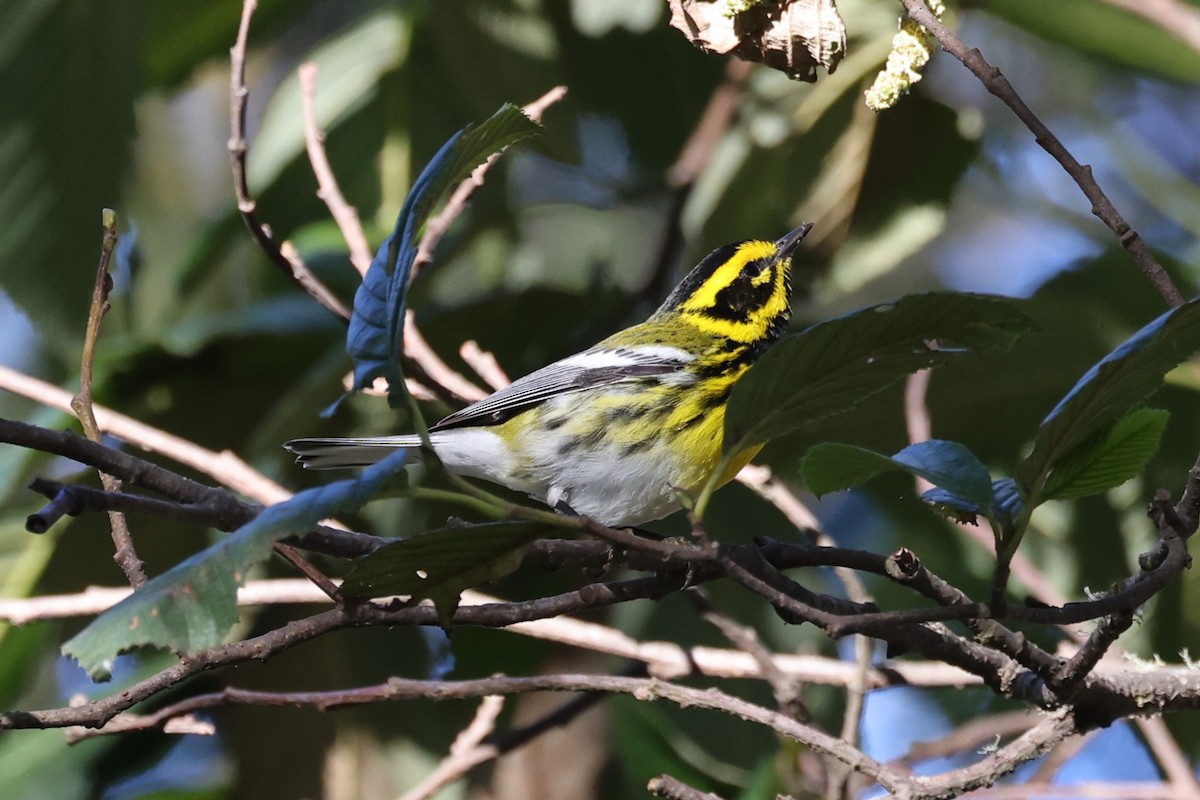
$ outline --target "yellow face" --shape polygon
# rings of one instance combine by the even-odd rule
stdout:
[[[745,343],[777,338],[786,326],[790,313],[788,300],[791,253],[781,255],[775,243],[763,241],[748,241],[718,249],[703,261],[677,288],[662,310],[677,313],[691,325],[709,334]]]

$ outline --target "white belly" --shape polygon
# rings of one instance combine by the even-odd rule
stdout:
[[[563,455],[560,451],[561,437],[542,433],[529,436],[514,447],[509,447],[500,436],[485,428],[462,428],[437,432],[432,436],[435,449],[447,468],[458,474],[487,480],[524,493],[553,508],[567,507],[575,512],[612,527],[636,526],[665,516],[681,507],[676,495],[681,477],[672,458],[658,446],[627,454],[619,445],[602,443],[585,451]]]

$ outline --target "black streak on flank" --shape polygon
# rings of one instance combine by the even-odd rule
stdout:
[[[587,434],[573,437],[561,443],[556,450],[560,458],[568,458],[586,456],[588,452],[600,445],[607,437],[607,429],[598,426]]]

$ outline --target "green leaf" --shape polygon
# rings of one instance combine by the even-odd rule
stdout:
[[[493,582],[515,571],[520,564],[526,545],[551,531],[546,525],[527,522],[495,522],[477,525],[439,529],[389,544],[355,562],[342,586],[342,591],[351,596],[367,598],[388,595],[410,595],[415,599],[433,599],[443,626],[447,627],[463,590]]]
[[[164,90],[174,89],[210,60],[228,61],[230,45],[235,41],[240,19],[232,5],[224,3],[152,3],[144,4],[139,13],[142,47],[142,66],[148,82],[156,88]],[[292,24],[317,3],[312,0],[258,0],[251,31],[251,48],[256,44],[266,45],[283,29]]]
[[[129,178],[139,82],[138,62],[128,54],[137,50],[137,26],[129,24],[129,7],[109,0],[79,4],[58,0],[30,3],[4,3],[0,25],[0,105],[6,112],[0,131],[0,218],[5,232],[0,237],[0,259],[3,290],[37,326],[40,344],[61,361],[77,365],[101,243],[100,208],[115,204],[117,187]]]
[[[1043,499],[1068,499],[1098,494],[1123,483],[1141,472],[1147,461],[1157,452],[1170,412],[1158,409],[1141,409],[1109,425],[1086,439],[1057,461],[1042,492]]]
[[[1051,3],[1040,0],[990,0],[982,7],[986,12],[1019,26],[1045,39],[1058,42],[1117,64],[1134,67],[1173,80],[1195,83],[1200,81],[1200,55],[1179,37],[1162,26],[1104,0],[1055,0]]]
[[[864,398],[882,391],[916,370],[941,364],[968,350],[979,352],[1007,350],[1021,333],[1033,327],[1033,322],[1008,301],[984,295],[948,293],[909,295],[893,303],[873,306],[816,325],[773,346],[734,386],[726,413],[724,447],[732,453],[799,429],[809,422],[849,410]]]
[[[940,440],[930,440],[906,447],[890,457],[862,447],[836,443],[819,444],[810,449],[803,460],[802,469],[807,486],[818,496],[859,485],[881,472],[902,471],[920,477],[986,511],[993,505],[992,481],[987,469],[970,450],[960,443]]]
[[[1164,314],[1138,331],[1090,369],[1048,415],[1037,431],[1032,452],[1017,468],[1016,478],[1027,498],[1065,455],[1085,440],[1131,410],[1161,385],[1164,375],[1200,348],[1200,301],[1194,300]]]
[[[989,516],[1000,525],[1002,536],[1011,529],[1012,522],[1023,512],[1023,502],[1014,480],[1006,477],[993,480],[991,484],[992,500]],[[939,487],[935,487],[922,494],[921,499],[928,504],[936,511],[959,523],[976,524],[976,517],[981,514],[988,513],[986,508]]]
[[[287,500],[264,509],[260,515],[217,544],[193,556],[151,580],[103,614],[61,647],[64,653],[76,659],[95,680],[107,680],[115,656],[138,645],[151,645],[188,653],[220,644],[237,619],[236,590],[244,581],[250,567],[268,557],[275,542],[290,535],[308,531],[322,519],[358,509],[403,467],[406,452],[398,451],[365,470],[355,479],[340,481],[304,491]]]
[[[367,15],[334,34],[305,56],[306,61],[315,62],[319,67],[317,90],[312,98],[318,127],[328,131],[363,105],[378,89],[384,75],[402,65],[407,58],[412,34],[409,23],[401,13],[391,10]],[[250,152],[247,162],[247,181],[255,196],[278,179],[285,168],[305,152],[304,127],[298,122],[304,118],[298,72],[290,72],[273,92],[264,110],[260,126],[250,142]],[[251,33],[251,45],[262,41],[262,35],[256,24]],[[256,89],[252,74],[249,78],[251,91]]]
[[[402,386],[399,370],[408,278],[417,250],[420,230],[434,207],[448,188],[464,178],[488,157],[515,142],[541,132],[541,126],[531,120],[516,106],[506,104],[479,126],[464,128],[449,139],[424,169],[414,184],[397,218],[393,233],[382,244],[355,295],[353,313],[347,334],[347,350],[355,362],[353,392],[368,385],[377,377],[384,376],[392,387]]]

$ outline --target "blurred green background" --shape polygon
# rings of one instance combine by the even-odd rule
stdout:
[[[672,29],[662,0],[260,1],[249,39],[249,176],[260,214],[348,302],[358,281],[304,156],[296,65],[318,61],[317,107],[334,171],[376,245],[391,226],[413,176],[451,133],[508,101],[523,104],[564,83],[570,94],[545,115],[546,135],[506,154],[413,287],[412,304],[428,340],[456,367],[458,344],[474,338],[515,377],[646,316],[687,268],[715,246],[745,237],[775,238],[802,221],[815,222],[795,304],[799,325],[909,292],[943,288],[1018,296],[1042,327],[1011,354],[937,373],[930,392],[934,436],[964,441],[1001,475],[1015,464],[1038,422],[1089,365],[1165,307],[1073,185],[1015,118],[951,57],[936,54],[924,80],[896,109],[877,115],[862,107],[861,94],[885,59],[902,7],[887,0],[842,0],[850,53],[834,75],[806,85],[756,66],[743,74],[732,116],[693,175],[671,171],[715,92],[730,80],[726,59],[703,55]],[[214,450],[230,449],[290,488],[312,485],[278,446],[289,437],[389,432],[396,420],[380,398],[356,397],[329,421],[316,414],[339,394],[348,365],[340,325],[284,279],[253,244],[236,212],[229,169],[229,60],[241,3],[152,0],[1,0],[0,34],[0,362],[73,389],[100,239],[100,208],[116,208],[124,233],[97,364],[96,400]],[[1096,177],[1191,297],[1195,291],[1200,202],[1200,54],[1166,31],[1099,0],[997,0],[955,6],[950,24],[990,59]],[[239,708],[215,711],[216,737],[135,735],[66,746],[59,731],[6,733],[0,740],[0,782],[9,798],[393,797],[428,772],[473,711],[469,705],[411,703],[329,713]],[[608,703],[588,735],[565,738],[580,782],[564,797],[643,797],[646,778],[663,771],[730,797],[757,798],[792,790],[795,752],[758,729],[714,715],[619,700]],[[1156,486],[1179,492],[1200,440],[1196,371],[1182,367],[1153,402],[1174,412],[1162,450],[1145,476],[1101,497],[1043,507],[1022,549],[1072,598],[1125,576],[1154,535],[1141,510]],[[33,475],[72,475],[77,466],[5,446],[0,449],[0,597],[20,597],[121,584],[102,516],[66,520],[40,538],[22,528],[41,498],[23,488]],[[844,544],[884,552],[903,543],[962,588],[982,597],[990,572],[990,555],[919,506],[911,483],[895,478],[816,505],[824,525]],[[193,680],[172,698],[228,683],[269,689],[331,689],[427,672],[432,660],[423,634],[408,629],[344,631],[274,659]],[[57,656],[57,645],[83,623],[0,627],[0,704],[12,708],[61,706],[74,692],[107,693]],[[877,758],[1004,705],[979,689],[873,694],[864,726],[865,745]],[[454,677],[553,669],[617,669],[621,666],[501,632],[460,629],[453,636]],[[839,439],[891,452],[906,443],[899,392],[892,391],[819,428],[771,445],[762,458],[788,479],[809,443]],[[1171,661],[1199,639],[1200,611],[1194,574],[1162,593],[1121,644]],[[617,607],[602,618],[641,638],[724,644],[685,601]],[[785,628],[764,604],[730,587],[712,586],[714,601],[781,650],[837,654],[838,647],[807,629]],[[725,539],[798,537],[777,512],[737,485],[713,507],[712,528]],[[136,543],[155,574],[210,541],[210,532],[167,521],[134,519]],[[387,501],[356,522],[387,536],[441,525],[446,511]],[[495,591],[514,598],[571,588],[580,576],[519,573]],[[0,415],[68,428],[67,417],[0,390]],[[805,695],[819,722],[838,730],[843,694],[813,686]],[[1169,720],[1191,758],[1200,755],[1200,723],[1183,715]],[[243,635],[273,627],[304,608],[246,613]],[[1114,761],[1085,748],[1077,769],[1085,778],[1109,777]],[[124,658],[116,682],[148,673],[162,658]],[[1105,746],[1142,753],[1132,729],[1117,725]],[[885,606],[913,603],[892,586],[870,583]],[[1120,778],[1154,777],[1149,761],[1135,757]],[[798,576],[816,590],[840,591],[828,574]],[[729,686],[769,703],[763,686]],[[441,796],[468,797],[461,783]],[[1060,634],[1030,630],[1044,644]]]

